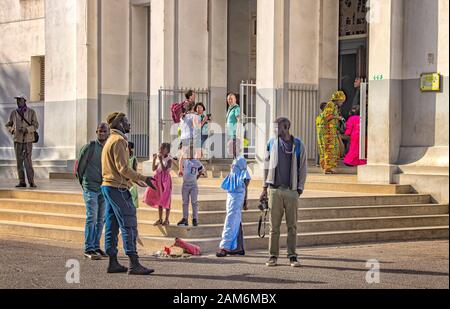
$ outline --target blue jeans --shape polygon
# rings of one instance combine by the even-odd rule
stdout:
[[[85,251],[94,251],[100,249],[100,241],[102,234],[104,225],[105,215],[105,200],[102,193],[93,191],[83,190],[83,196],[86,206],[86,213],[85,236]]]
[[[122,234],[123,245],[126,255],[137,255],[136,243],[138,231],[137,230],[137,222],[136,211],[131,194],[128,189],[120,189],[106,186],[102,186],[102,191],[105,198],[106,206],[105,249],[105,251],[110,256],[118,255],[118,248],[117,250],[119,227]]]

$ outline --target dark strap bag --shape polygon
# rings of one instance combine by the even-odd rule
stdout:
[[[265,210],[260,216],[258,226],[258,235],[260,238],[264,238],[266,234],[266,225],[268,210]]]
[[[35,131],[34,134],[34,139],[33,143],[38,143],[39,139],[39,135],[37,131]],[[27,123],[28,126],[32,126],[31,125],[24,117],[24,115],[19,112],[18,113],[19,115],[24,122]]]

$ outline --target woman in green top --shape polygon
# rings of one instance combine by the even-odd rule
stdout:
[[[230,93],[227,97],[227,102],[229,106],[228,111],[226,117],[227,125],[226,123],[228,139],[233,141],[233,156],[235,159],[237,155],[236,153],[237,133],[239,124],[241,121],[241,111],[240,107],[237,102],[236,94]]]

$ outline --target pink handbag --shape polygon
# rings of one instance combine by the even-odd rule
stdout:
[[[199,246],[188,243],[184,241],[179,238],[177,238],[176,237],[174,246],[182,248],[186,253],[193,255],[201,255],[201,250]]]

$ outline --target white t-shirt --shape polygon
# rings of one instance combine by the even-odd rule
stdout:
[[[201,121],[200,120],[200,116],[194,113],[189,113],[185,115],[181,121],[181,139],[183,140],[188,139],[192,139],[194,136],[195,130],[199,129],[197,127]]]

